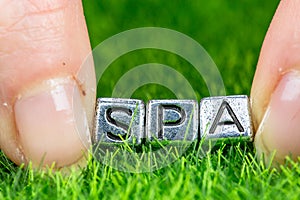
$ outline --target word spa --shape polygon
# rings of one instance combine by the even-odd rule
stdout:
[[[98,98],[95,119],[95,125],[93,143],[120,143],[125,142],[133,144],[140,144],[143,139],[150,141],[157,140],[180,141],[184,140],[189,141],[194,141],[203,138],[207,139],[240,138],[251,141],[253,136],[250,111],[249,98],[244,95],[237,95],[233,96],[220,96],[203,98],[200,103],[194,100],[150,100],[146,105],[140,100],[132,99],[110,98]]]

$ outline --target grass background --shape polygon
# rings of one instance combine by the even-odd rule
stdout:
[[[90,158],[88,166],[80,170],[72,170],[67,176],[60,172],[32,170],[30,166],[25,168],[15,166],[1,152],[0,157],[0,199],[148,199],[300,199],[300,168],[298,163],[289,162],[290,169],[283,165],[280,170],[272,169],[256,159],[254,150],[251,144],[238,143],[233,145],[222,144],[219,149],[202,158],[198,156],[198,150],[191,150],[167,167],[154,172],[137,174],[117,171]],[[131,0],[125,1],[83,0],[84,6],[92,47],[96,47],[99,43],[113,35],[126,30],[139,27],[152,26],[168,28],[184,33],[197,41],[203,46],[213,59],[221,72],[226,89],[227,94],[249,94],[257,60],[263,39],[279,0],[257,0],[171,1],[154,0],[136,1]],[[201,77],[194,73],[187,62],[175,55],[163,51],[147,49],[129,53],[116,60],[108,69],[100,81],[98,91],[98,96],[110,96],[117,80],[127,71],[137,65],[152,62],[162,63],[173,67],[186,77],[197,92],[198,98],[208,95],[207,89],[203,86]],[[174,94],[166,88],[156,85],[147,85],[140,88],[134,93],[133,97],[145,100],[167,98],[173,98]]]

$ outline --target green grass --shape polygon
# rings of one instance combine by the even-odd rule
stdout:
[[[191,148],[173,163],[156,171],[144,173],[134,173],[119,171],[102,164],[90,156],[87,167],[77,170],[70,170],[69,175],[59,172],[34,170],[30,167],[19,167],[10,162],[1,152],[0,157],[0,199],[149,199],[300,199],[300,164],[289,161],[278,170],[265,165],[255,157],[255,151],[252,145],[243,143],[227,144],[223,143],[215,150],[202,155],[200,149]],[[186,34],[200,43],[212,57],[222,74],[227,94],[249,94],[257,60],[263,39],[279,0],[269,0],[265,1],[255,0],[174,1],[173,4],[158,0],[150,1],[115,1],[83,0],[92,47],[96,47],[101,42],[113,35],[125,30],[139,27],[152,26],[170,28]],[[209,95],[201,77],[195,73],[188,62],[173,54],[159,50],[147,49],[132,52],[122,56],[109,67],[100,81],[98,91],[98,96],[110,96],[117,81],[123,74],[137,65],[153,62],[166,64],[177,70],[189,80],[191,85],[197,92],[198,99]],[[165,87],[150,84],[139,88],[132,97],[142,99],[146,101],[150,99],[174,98],[174,94]]]

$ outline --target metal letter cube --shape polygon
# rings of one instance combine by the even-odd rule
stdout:
[[[150,100],[147,105],[147,113],[146,130],[147,138],[151,141],[158,139],[159,140],[169,140],[171,141],[178,140],[195,141],[198,137],[198,105],[197,101],[191,100]]]
[[[120,143],[125,141],[132,144],[137,144],[141,143],[141,139],[145,137],[144,124],[145,111],[145,107],[143,101],[139,100],[129,99],[107,98],[99,98],[97,101],[96,118],[94,142],[101,142],[108,143],[112,142],[116,143],[116,142]]]
[[[247,140],[252,140],[253,135],[251,119],[250,113],[250,109],[249,100],[247,96],[243,95],[237,95],[235,96],[225,96],[202,98],[200,105],[200,130],[201,138],[210,139],[220,139],[237,138],[241,138]]]

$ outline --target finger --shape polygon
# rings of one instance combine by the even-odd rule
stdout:
[[[77,0],[49,0],[44,1],[34,0],[20,0],[10,1],[2,0],[0,4],[0,121],[0,145],[5,154],[17,164],[30,161],[37,165],[49,165],[55,162],[57,167],[69,165],[80,159],[88,147],[90,140],[89,126],[91,126],[93,116],[95,97],[95,77],[92,60],[84,62],[86,57],[91,52],[90,48],[86,26],[83,13],[81,1]]]
[[[280,4],[275,14],[268,31],[263,44],[260,56],[251,91],[251,95],[254,123],[256,130],[255,143],[258,154],[264,153],[267,160],[271,157],[272,152],[276,151],[275,161],[283,162],[286,156],[291,155],[295,160],[300,154],[300,63],[300,1],[283,0]]]

